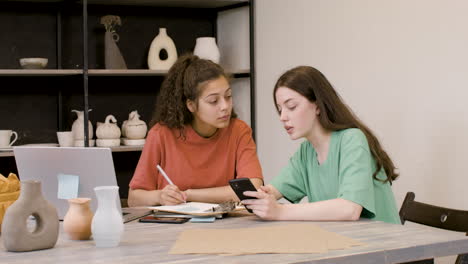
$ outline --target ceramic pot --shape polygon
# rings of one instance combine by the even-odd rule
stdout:
[[[121,135],[121,132],[119,128],[116,123],[117,122],[116,118],[112,115],[108,115],[105,120],[105,123],[98,123],[97,125],[96,134],[97,138],[102,139],[119,139]]]
[[[68,199],[69,204],[69,208],[64,218],[63,223],[63,227],[70,239],[75,240],[88,240],[91,235],[91,225],[93,214],[90,208],[89,204],[91,200],[90,198],[76,198],[74,199]]]
[[[20,252],[52,248],[56,244],[59,232],[59,221],[56,208],[43,197],[41,189],[41,181],[21,181],[21,191],[18,200],[11,205],[6,211],[2,225],[2,239],[6,250]],[[34,216],[36,223],[36,228],[31,232],[28,228],[28,217]]]
[[[211,60],[212,61],[216,63],[219,63],[220,59],[220,53],[218,48],[216,44],[216,39],[212,37],[201,37],[196,39],[196,44],[194,50],[194,55],[195,55],[203,59]]]
[[[117,205],[118,193],[119,186],[101,186],[94,188],[98,201],[98,207],[92,221],[91,230],[96,247],[115,247],[120,243],[121,237],[124,230],[124,226],[121,212],[118,210]]]
[[[169,70],[172,65],[174,64],[177,59],[177,52],[176,47],[172,39],[167,35],[166,28],[160,28],[159,33],[154,39],[151,44],[148,55],[148,65],[149,69],[154,70]],[[166,50],[168,56],[167,59],[163,60],[160,57],[160,50]]]
[[[147,130],[147,126],[145,122],[144,121],[139,119],[140,117],[137,110],[133,111],[129,114],[129,119],[125,121],[124,122],[122,126],[122,134],[125,138],[138,140],[136,139],[144,139],[146,135]]]
[[[73,137],[75,141],[80,140],[84,140],[84,111],[73,110],[71,111],[77,113],[77,118],[74,122],[72,126]],[[92,124],[90,120],[88,120],[88,131],[89,139],[93,139],[93,128]],[[92,109],[89,109],[88,112],[92,111]]]

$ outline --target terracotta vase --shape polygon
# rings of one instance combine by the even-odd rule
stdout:
[[[59,232],[59,221],[56,208],[43,197],[41,189],[41,182],[30,180],[21,182],[21,191],[18,200],[11,205],[6,211],[2,225],[2,239],[6,250],[19,252],[24,251],[30,251],[50,248],[54,247],[57,241]],[[28,217],[34,216],[36,223],[35,229],[31,232],[28,228]]]
[[[91,198],[76,198],[74,199],[68,199],[69,204],[69,208],[64,218],[63,225],[64,230],[71,240],[88,240],[91,235],[91,226],[93,215],[89,205]]]

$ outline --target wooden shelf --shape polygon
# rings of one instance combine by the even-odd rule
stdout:
[[[62,76],[79,75],[83,74],[83,70],[79,69],[42,69],[38,70],[16,69],[0,69],[0,76]],[[87,72],[89,76],[165,76],[167,73],[167,71],[156,70],[140,69],[110,70],[112,69],[91,69]],[[228,70],[226,71],[234,75],[234,77],[246,77],[250,76],[250,70],[246,69],[242,69],[240,70]]]
[[[141,151],[143,149],[143,145],[139,145],[141,146],[125,146],[111,147],[112,152],[126,152],[137,151]]]
[[[142,151],[143,147],[142,145],[140,146],[125,146],[111,147],[112,152],[129,152]],[[14,155],[13,151],[0,151],[0,157],[10,157],[14,156]]]
[[[0,157],[7,157],[14,156],[13,151],[0,151]]]
[[[91,69],[87,72],[89,76],[163,76],[167,74],[167,71],[154,70],[142,69],[126,69],[122,70],[102,69]]]
[[[137,69],[126,69],[122,70],[102,69],[91,69],[87,72],[89,76],[165,76],[168,72],[165,70],[159,70]],[[246,77],[250,76],[250,69],[241,69],[229,70],[227,69],[226,71],[234,75],[234,77],[243,76],[241,77]]]
[[[83,73],[84,72],[80,69],[0,69],[0,76],[60,76],[75,75],[79,75]]]
[[[249,3],[249,0],[88,0],[88,4],[111,5],[123,5],[146,6],[154,6],[175,7],[198,8],[223,8],[231,6],[235,6],[241,4],[245,4]],[[20,2],[41,3],[52,3],[63,2],[67,0],[7,0],[10,1]],[[79,1],[81,3],[83,2]]]
[[[227,7],[235,5],[249,3],[249,0],[88,0],[88,4],[96,4],[109,5],[107,4],[116,5],[127,5],[150,6],[178,7],[195,8],[220,8]]]

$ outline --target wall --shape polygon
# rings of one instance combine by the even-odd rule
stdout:
[[[217,42],[221,54],[220,63],[227,71],[232,70],[245,70],[250,68],[249,39],[249,11],[248,7],[242,7],[221,12],[218,14],[217,25],[217,33],[218,37]],[[250,96],[250,78],[236,78],[231,83],[233,94],[234,108],[240,119],[244,120],[247,124],[251,125]]]
[[[468,181],[465,170],[468,159],[468,107],[468,47],[468,1],[458,0],[395,0],[391,1],[377,0],[298,0],[292,1],[270,0],[257,0],[256,21],[257,97],[256,99],[258,151],[268,182],[285,164],[300,142],[291,142],[280,123],[273,107],[272,94],[273,85],[281,73],[294,66],[305,64],[316,67],[326,75],[341,95],[362,120],[374,130],[400,170],[401,178],[394,183],[394,192],[399,206],[407,191],[414,191],[418,200],[445,206],[468,210],[468,202],[465,192]]]

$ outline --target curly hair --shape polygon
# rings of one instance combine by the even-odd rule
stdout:
[[[376,163],[376,170],[373,174],[373,179],[380,180],[377,177],[378,172],[383,168],[388,178],[382,182],[393,182],[399,175],[395,170],[395,165],[376,137],[368,127],[354,115],[350,108],[344,103],[336,91],[323,74],[315,68],[308,66],[299,66],[284,73],[278,80],[274,88],[273,95],[275,106],[277,105],[275,94],[279,87],[286,87],[297,92],[309,100],[310,102],[315,103],[320,110],[320,114],[318,117],[320,124],[326,129],[334,131],[350,128],[358,128],[364,133],[367,139],[371,153]]]
[[[202,59],[197,56],[191,54],[187,54],[180,57],[170,69],[161,86],[155,107],[154,113],[150,123],[150,127],[154,126],[157,122],[170,128],[179,129],[182,137],[184,134],[184,126],[191,123],[194,117],[187,107],[186,102],[189,100],[196,102],[200,95],[207,81],[215,80],[221,77],[225,77],[229,81],[230,77],[221,66],[209,60]],[[234,118],[237,116],[233,110],[230,118]]]

